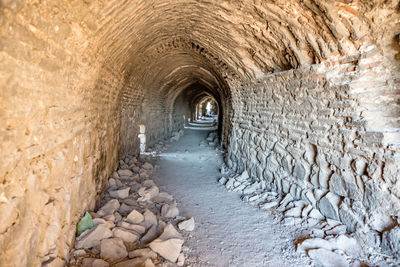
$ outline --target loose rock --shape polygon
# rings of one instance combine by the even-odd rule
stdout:
[[[195,222],[193,217],[191,218],[183,221],[178,224],[178,228],[181,230],[189,231],[193,231],[195,227]]]
[[[110,238],[108,239],[103,239],[101,242],[101,249],[100,256],[105,259],[112,259],[112,260],[116,259],[120,259],[124,258],[128,256],[128,253],[122,239],[118,238]]]

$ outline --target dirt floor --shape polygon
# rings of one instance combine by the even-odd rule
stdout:
[[[194,130],[195,126],[185,129],[185,133],[180,140],[168,146],[166,150],[159,155],[158,166],[154,176],[155,181],[161,189],[173,195],[178,203],[181,216],[194,217],[196,224],[195,230],[186,236],[187,258],[185,264],[196,266],[311,266],[310,260],[305,256],[295,252],[293,240],[296,240],[298,234],[295,230],[280,224],[277,217],[249,205],[242,201],[238,193],[229,192],[217,181],[221,175],[219,169],[222,163],[222,155],[219,150],[208,146],[204,147],[199,145],[207,136],[210,130],[204,127],[198,130]]]

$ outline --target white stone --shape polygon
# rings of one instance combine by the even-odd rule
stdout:
[[[179,256],[181,251],[182,245],[184,241],[182,237],[170,223],[165,227],[165,228],[162,234],[156,239],[149,244],[149,247],[154,251],[166,259],[174,263],[176,262]]]
[[[227,181],[228,180],[224,177],[221,177],[218,181],[220,184],[225,185]]]
[[[169,218],[173,218],[179,215],[179,211],[175,204],[174,205],[164,204],[161,209],[161,216]]]
[[[103,239],[101,242],[100,249],[101,250],[100,254],[101,258],[106,259],[112,259],[110,260],[120,259],[124,258],[128,256],[128,253],[122,239],[118,238],[111,238],[107,239]]]
[[[77,241],[76,247],[77,249],[84,248],[89,249],[87,248],[92,248],[96,243],[96,241],[99,241],[103,239],[108,238],[112,236],[112,232],[111,231],[106,225],[107,224],[99,224],[93,228],[84,232],[77,238],[78,243]]]
[[[123,169],[125,170],[118,170],[118,175],[121,176],[133,176],[133,172],[132,171],[128,169]]]
[[[111,197],[116,198],[127,198],[129,195],[130,188],[128,186],[127,188],[111,191],[109,193]]]
[[[102,211],[104,216],[112,215],[115,211],[119,209],[120,205],[119,201],[117,199],[113,199],[109,201],[106,204],[100,208],[99,211]]]
[[[121,238],[123,241],[128,242],[134,242],[138,241],[140,237],[139,236],[136,232],[132,232],[124,228],[118,227],[117,227],[112,230],[113,236],[114,237]]]
[[[313,249],[308,251],[308,255],[312,258],[317,265],[325,267],[346,267],[350,266],[346,259],[342,256],[326,249],[320,248],[318,249]]]
[[[131,211],[127,217],[128,222],[130,222],[134,224],[139,224],[144,220],[144,216],[142,214],[135,210]]]
[[[133,251],[129,252],[129,258],[132,258],[141,257],[155,259],[157,258],[157,254],[149,248],[144,248],[142,249],[137,249]]]
[[[178,223],[178,228],[181,230],[189,231],[193,231],[195,227],[195,222],[193,217],[187,220],[181,221],[183,222]]]

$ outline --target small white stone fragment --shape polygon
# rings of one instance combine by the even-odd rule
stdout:
[[[193,217],[187,220],[181,221],[183,222],[178,223],[178,228],[181,230],[189,231],[193,231],[195,227],[195,222]]]
[[[144,220],[144,216],[142,214],[135,210],[131,211],[127,217],[128,222],[130,222],[134,224],[139,224]]]
[[[228,180],[224,177],[221,177],[218,181],[220,184],[225,185],[227,181]]]

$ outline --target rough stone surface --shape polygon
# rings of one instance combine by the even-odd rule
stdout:
[[[101,249],[100,256],[105,259],[112,259],[110,260],[120,259],[124,258],[128,256],[128,253],[122,239],[118,238],[111,238],[107,239],[103,239],[101,242]]]
[[[181,221],[183,222],[178,223],[178,228],[181,230],[189,231],[193,231],[195,227],[195,222],[193,217],[187,220]]]
[[[78,241],[76,245],[76,249],[83,248],[89,248],[93,247],[96,243],[97,242],[105,238],[108,238],[112,236],[112,232],[109,229],[106,224],[100,224],[91,229],[84,232],[78,237]]]
[[[183,242],[183,238],[170,223],[165,228],[162,234],[156,239],[149,244],[150,248],[166,259],[172,262],[176,262],[180,254]]]

